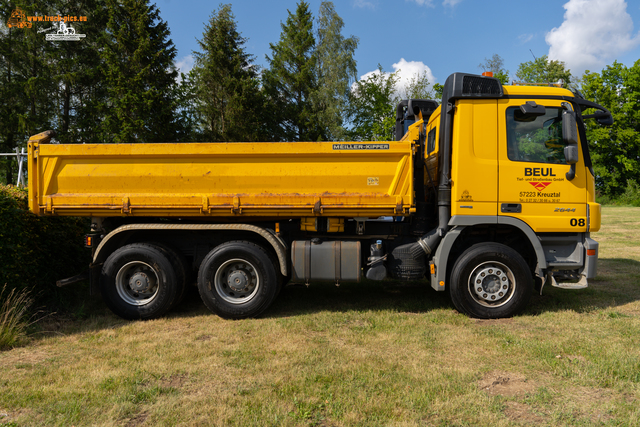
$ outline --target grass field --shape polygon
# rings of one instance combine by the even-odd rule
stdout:
[[[444,293],[437,293],[423,284],[379,283],[288,287],[262,319],[226,321],[208,313],[194,292],[176,313],[160,320],[128,323],[110,314],[101,303],[95,303],[82,321],[53,316],[43,320],[24,346],[0,353],[0,425],[112,425],[347,426],[368,425],[415,426],[508,426],[517,425],[640,426],[640,208],[604,208],[602,231],[592,236],[600,242],[599,274],[586,290],[572,291],[546,287],[543,296],[534,296],[527,312],[510,320],[478,321],[457,313]]]

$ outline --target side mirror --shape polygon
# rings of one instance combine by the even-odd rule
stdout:
[[[606,112],[598,111],[595,114],[595,116],[597,123],[601,125],[608,126],[612,125],[614,122],[613,118],[611,114],[611,113]]]
[[[574,111],[569,110],[565,110],[562,115],[562,129],[563,139],[566,145],[577,145],[578,143],[577,129],[576,116]]]
[[[562,129],[563,139],[566,145],[564,149],[564,153],[567,163],[571,165],[570,169],[566,174],[566,178],[570,181],[575,178],[576,170],[576,164],[579,160],[577,127],[576,118],[576,113],[569,109],[562,112]]]
[[[567,145],[564,149],[564,155],[567,163],[571,165],[576,164],[579,160],[579,154],[577,145]]]

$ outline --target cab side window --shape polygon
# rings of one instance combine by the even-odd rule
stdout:
[[[523,114],[519,107],[509,107],[506,112],[507,118],[507,150],[508,158],[513,161],[546,163],[565,164],[564,149],[565,143],[562,137],[562,108],[547,107],[544,115],[539,116]]]
[[[436,135],[436,128],[434,128],[428,133],[427,140],[427,154],[429,154],[435,151]]]

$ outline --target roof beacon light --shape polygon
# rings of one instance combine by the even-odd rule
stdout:
[[[489,77],[493,77],[493,72],[489,71],[486,71],[482,73],[482,76]]]

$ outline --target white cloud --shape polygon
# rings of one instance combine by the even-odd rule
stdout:
[[[520,34],[522,35],[518,36],[518,40],[520,43],[521,44],[525,44],[534,38],[534,34]]]
[[[580,75],[587,69],[596,70],[623,53],[633,49],[640,44],[640,33],[633,34],[633,22],[631,16],[626,12],[627,4],[624,0],[571,0],[563,6],[566,11],[564,15],[564,21],[560,27],[554,28],[546,34],[545,40],[550,47],[548,55],[549,59],[564,61],[574,75]]]
[[[179,60],[174,64],[176,68],[180,72],[186,74],[193,68],[194,64],[194,59],[192,55],[189,55],[184,57]]]
[[[409,81],[417,75],[426,73],[428,80],[432,85],[436,82],[436,78],[432,73],[431,69],[421,61],[407,61],[402,57],[399,62],[391,65],[398,74],[398,86],[404,89],[408,85]]]
[[[375,9],[375,4],[369,1],[365,0],[354,0],[353,5],[354,3],[354,7],[362,8],[366,8]]]
[[[447,6],[454,7],[462,1],[463,0],[444,0],[442,4],[444,5],[442,6]]]
[[[189,55],[184,57],[179,60],[174,62],[174,65],[178,72],[178,76],[176,77],[176,81],[181,84],[182,78],[181,73],[188,74],[194,66],[194,59],[192,55]]]
[[[392,64],[392,66],[398,77],[396,84],[397,94],[404,95],[405,92],[410,80],[418,75],[426,74],[429,82],[432,86],[437,80],[429,67],[420,61],[407,61],[402,57],[399,62]],[[374,70],[362,75],[359,80],[363,80],[373,75],[380,74],[380,70]],[[392,73],[387,72],[383,72],[387,76]]]
[[[409,1],[413,1],[419,5],[419,6],[434,7],[433,0],[406,0]]]

